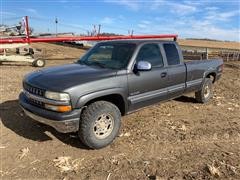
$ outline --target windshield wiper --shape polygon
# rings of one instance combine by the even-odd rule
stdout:
[[[87,61],[82,61],[80,60],[75,63],[78,63],[82,65],[89,65],[89,64],[85,62]]]
[[[103,68],[106,68],[106,65],[101,63],[97,61],[94,61],[94,62],[87,64],[91,66],[92,65],[96,65]]]
[[[107,68],[105,64],[99,63],[101,62],[96,61],[92,62],[94,61],[91,62],[87,61],[79,61],[76,63],[82,64],[80,65],[85,65],[90,66],[94,65],[98,66],[102,68]]]

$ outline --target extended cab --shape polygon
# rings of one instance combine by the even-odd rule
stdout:
[[[23,81],[23,90],[19,97],[20,104],[26,115],[35,120],[54,127],[57,131],[65,133],[70,132],[78,132],[80,138],[84,144],[94,149],[101,148],[111,143],[117,135],[121,124],[121,116],[152,104],[178,97],[187,92],[195,92],[196,100],[201,103],[207,103],[213,94],[212,89],[213,84],[220,78],[223,68],[223,62],[221,59],[184,62],[181,50],[176,41],[146,40],[120,40],[112,41],[100,42],[92,48],[79,60],[75,63],[66,65],[48,68],[31,73],[26,76]]]

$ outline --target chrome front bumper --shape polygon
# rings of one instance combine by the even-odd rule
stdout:
[[[66,120],[62,120],[60,121],[48,119],[37,115],[29,111],[22,107],[23,110],[26,115],[31,118],[37,121],[50,126],[54,128],[59,132],[64,133],[74,132],[78,131],[79,127],[79,118]]]

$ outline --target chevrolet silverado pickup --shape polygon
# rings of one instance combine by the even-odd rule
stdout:
[[[98,149],[109,145],[115,138],[118,134],[121,123],[121,116],[125,115],[147,106],[157,103],[176,98],[187,92],[195,92],[196,100],[200,103],[205,103],[209,101],[213,94],[213,85],[221,76],[223,69],[223,61],[220,59],[184,62],[181,50],[176,41],[150,40],[115,40],[111,41],[99,42],[75,63],[42,69],[26,75],[23,81],[23,90],[19,96],[20,105],[23,109],[26,115],[37,121],[48,125],[63,133],[73,132],[77,132],[82,142],[87,146],[93,149]]]

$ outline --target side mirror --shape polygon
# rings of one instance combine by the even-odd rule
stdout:
[[[150,65],[152,64],[146,61],[139,61],[136,65],[136,69],[140,71],[147,71],[151,70],[152,66]]]

